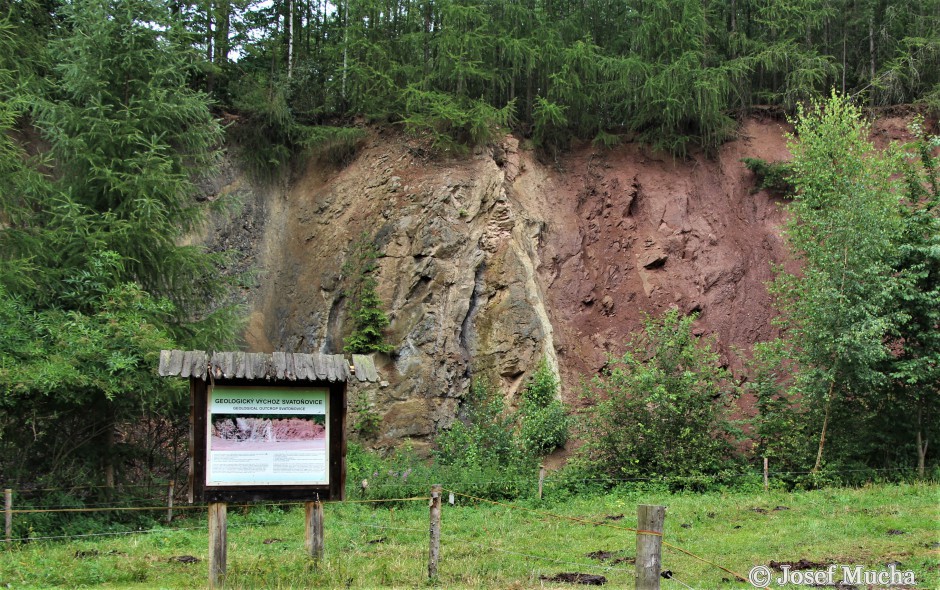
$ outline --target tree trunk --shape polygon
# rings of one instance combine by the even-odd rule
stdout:
[[[815,473],[820,469],[822,461],[824,450],[825,441],[831,409],[832,399],[832,394],[834,389],[835,381],[834,378],[831,382],[827,397],[823,424],[820,435],[817,457],[812,472]]]
[[[287,77],[289,81],[292,77],[293,61],[294,35],[294,0],[288,0],[287,9]]]
[[[347,75],[348,53],[348,31],[349,27],[348,16],[349,0],[346,0],[344,7],[344,24],[343,53],[342,87],[341,91],[344,108],[346,107],[347,94],[346,91]]]
[[[100,414],[103,418],[103,423],[98,435],[101,447],[101,464],[104,481],[104,496],[109,501],[113,500],[116,483],[115,472],[115,415],[113,406],[107,399],[103,399]]]
[[[213,17],[214,5],[212,1],[206,2],[206,29],[205,33],[206,51],[206,59],[211,65],[214,57],[214,44]],[[215,76],[212,68],[210,68],[207,74],[206,87],[206,91],[211,94],[214,89],[214,80]]]
[[[918,475],[920,479],[925,479],[926,456],[929,442],[923,435],[923,429],[922,418],[923,410],[921,405],[918,406],[918,420],[916,438],[918,457]]]

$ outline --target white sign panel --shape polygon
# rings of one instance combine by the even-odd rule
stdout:
[[[324,388],[277,388],[218,386],[210,389],[208,396],[206,486],[321,485],[329,484],[328,452],[329,426],[328,390]]]

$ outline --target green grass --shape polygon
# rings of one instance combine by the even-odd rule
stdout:
[[[440,577],[434,584],[427,581],[428,509],[424,500],[390,508],[381,504],[328,504],[325,508],[325,558],[319,566],[303,556],[303,507],[230,509],[227,588],[376,587],[421,588],[525,588],[542,586],[539,576],[567,572],[604,574],[610,587],[633,588],[633,565],[602,563],[588,558],[587,553],[604,550],[627,558],[635,554],[635,533],[613,527],[634,527],[637,503],[667,505],[664,540],[745,575],[754,565],[803,559],[880,569],[893,560],[914,571],[919,588],[940,588],[940,485],[904,484],[832,489],[804,492],[668,494],[620,490],[605,495],[542,503],[530,501],[519,504],[552,513],[605,522],[614,526],[588,525],[458,497],[458,506],[443,505]],[[207,577],[207,536],[204,518],[193,518],[176,523],[194,530],[170,530],[133,535],[18,544],[0,552],[0,588],[205,588]],[[662,566],[692,588],[750,588],[749,584],[726,581],[730,574],[665,547]],[[171,560],[189,554],[202,560],[194,565]],[[677,582],[663,580],[663,589],[682,588]],[[623,513],[623,520],[603,520]],[[572,587],[544,582],[545,587]]]

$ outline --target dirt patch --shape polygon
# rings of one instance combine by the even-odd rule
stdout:
[[[607,580],[605,576],[581,573],[560,573],[550,577],[542,575],[539,579],[543,581],[600,586],[606,584]]]
[[[171,562],[176,562],[188,564],[192,564],[199,563],[200,559],[194,556],[188,555],[179,556],[173,557],[168,560]]]

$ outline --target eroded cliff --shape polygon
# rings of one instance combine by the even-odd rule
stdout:
[[[275,188],[251,191],[234,172],[218,183],[216,193],[242,191],[242,210],[217,219],[205,238],[213,246],[239,249],[234,268],[257,270],[258,284],[241,292],[251,311],[246,347],[258,351],[340,352],[349,330],[342,269],[353,243],[365,233],[379,248],[378,290],[392,321],[387,335],[396,352],[377,359],[386,386],[354,393],[369,396],[382,416],[380,446],[409,438],[420,450],[438,429],[449,426],[472,379],[482,376],[501,386],[511,400],[539,359],[545,356],[561,375],[565,400],[576,404],[580,378],[602,369],[608,353],[618,354],[645,314],[675,306],[700,313],[697,331],[716,335],[725,359],[734,368],[740,367],[740,352],[772,335],[770,298],[763,284],[771,278],[771,262],[784,262],[786,254],[780,230],[784,216],[772,194],[753,191],[753,177],[739,160],[745,156],[776,160],[787,157],[783,123],[751,120],[742,125],[738,139],[724,145],[716,156],[675,160],[629,143],[608,151],[583,145],[546,165],[511,137],[460,159],[431,159],[416,141],[385,130],[373,130],[354,160],[341,169],[311,161],[302,173]]]

